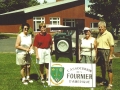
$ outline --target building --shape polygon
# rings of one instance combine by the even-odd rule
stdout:
[[[67,26],[76,27],[76,25],[78,25],[80,32],[85,26],[90,27],[92,27],[93,28],[99,20],[97,19],[86,16],[85,11],[85,0],[57,0],[57,2],[50,3],[44,4],[39,5],[22,9],[9,12],[1,14],[0,15],[0,32],[3,33],[17,33],[19,32],[19,28],[22,23],[26,22],[30,24],[31,28],[33,28],[34,32],[37,32],[39,29],[38,25],[40,24],[38,23],[44,22],[49,25],[49,24],[54,25],[63,25]],[[54,30],[48,29],[48,33],[49,32],[51,33],[55,31]]]

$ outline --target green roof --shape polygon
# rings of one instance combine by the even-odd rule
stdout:
[[[0,16],[5,15],[7,15],[17,13],[27,13],[39,10],[41,10],[52,7],[65,4],[77,1],[79,0],[62,0],[64,1],[60,1],[51,3],[42,4],[30,7],[17,10],[5,13],[0,14]]]

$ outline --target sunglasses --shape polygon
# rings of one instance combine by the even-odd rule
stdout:
[[[30,28],[24,28],[24,30],[28,30]]]
[[[84,30],[84,32],[88,32],[90,30]]]

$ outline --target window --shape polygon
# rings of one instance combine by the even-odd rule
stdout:
[[[63,21],[63,25],[68,26],[75,27],[75,19],[64,19]]]
[[[34,27],[34,31],[39,31],[39,24],[43,22],[45,23],[45,17],[33,17]]]
[[[50,17],[50,24],[53,25],[60,25],[60,18],[58,17]],[[53,32],[57,30],[51,30]]]
[[[63,19],[63,25],[66,26],[75,27],[76,26],[75,23],[75,19]],[[64,30],[63,32],[72,33],[70,34],[74,33],[74,30],[67,30],[69,31]]]
[[[91,23],[90,26],[92,28],[97,28],[98,27],[98,23]]]
[[[50,24],[53,25],[60,25],[60,18],[58,17],[54,17],[52,18],[51,16],[50,20]]]

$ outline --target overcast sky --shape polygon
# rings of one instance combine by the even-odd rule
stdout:
[[[85,11],[91,10],[88,8],[89,3],[90,5],[89,0],[85,0]],[[56,2],[56,0],[46,0],[48,4],[49,3]],[[38,1],[42,4],[44,1],[45,0],[36,0]]]

